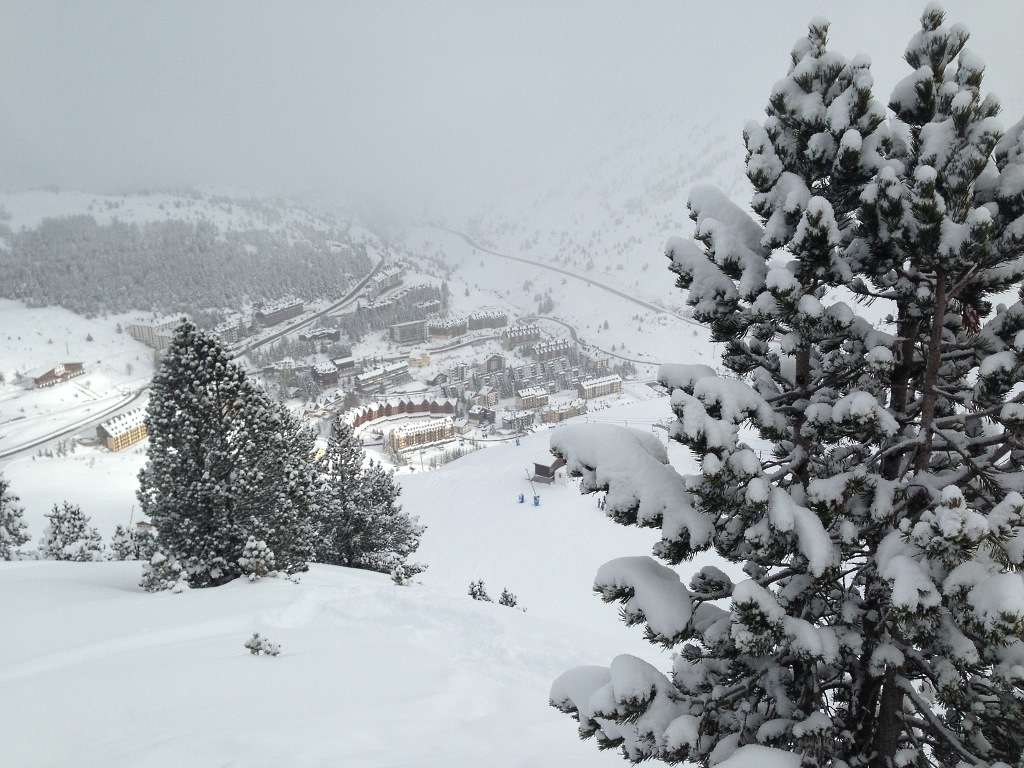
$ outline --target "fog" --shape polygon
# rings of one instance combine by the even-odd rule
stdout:
[[[918,2],[778,3],[545,2],[219,2],[67,3],[7,0],[0,35],[0,187],[15,190],[47,185],[101,191],[198,185],[249,187],[265,192],[308,193],[464,210],[610,145],[626,131],[673,114],[694,121],[720,116],[739,139],[744,120],[761,116],[772,83],[785,74],[790,48],[816,14],[832,20],[831,47],[849,57],[862,51],[872,57],[877,96],[885,101],[895,81],[910,71],[900,58],[924,5]],[[945,2],[949,21],[966,23],[972,33],[971,47],[989,64],[985,87],[1002,97],[1006,125],[1024,115],[1024,58],[1019,54],[1024,2]]]

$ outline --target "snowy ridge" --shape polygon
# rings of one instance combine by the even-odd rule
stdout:
[[[105,194],[66,190],[44,189],[21,192],[0,192],[0,207],[11,217],[5,223],[13,230],[36,227],[43,219],[85,215],[91,216],[101,225],[117,220],[126,223],[142,224],[152,222],[177,220],[194,222],[207,221],[223,230],[265,229],[271,231],[285,231],[291,226],[300,225],[326,232],[338,227],[324,215],[311,212],[284,198],[268,198],[241,190],[196,191]]]

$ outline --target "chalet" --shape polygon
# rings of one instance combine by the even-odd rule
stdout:
[[[453,429],[456,435],[465,435],[475,426],[466,418],[462,418],[454,421],[453,424]]]
[[[145,409],[137,408],[116,416],[100,424],[97,428],[97,438],[111,451],[119,451],[130,445],[143,439],[147,436],[147,428],[145,420]]]
[[[441,372],[427,382],[429,385],[435,387],[446,385],[449,381],[449,377],[447,373]]]
[[[38,376],[33,378],[34,388],[48,388],[64,382],[81,375],[85,374],[84,364],[80,362],[68,362],[58,364],[53,368]]]
[[[535,469],[531,481],[540,483],[551,484],[557,480],[563,484],[567,479],[566,461],[562,458],[556,458],[550,463],[546,463],[534,462]]]
[[[618,374],[613,374],[605,377],[584,380],[579,383],[578,392],[580,397],[587,399],[621,392],[622,379]]]

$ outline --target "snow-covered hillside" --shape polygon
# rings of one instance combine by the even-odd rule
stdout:
[[[126,224],[142,224],[165,221],[211,222],[221,231],[260,229],[281,232],[300,226],[328,232],[337,227],[336,223],[322,213],[307,210],[284,198],[269,198],[240,190],[191,190],[112,194],[106,194],[51,188],[16,192],[0,192],[0,206],[10,218],[5,223],[14,231],[38,226],[44,219],[83,215],[92,216],[101,226],[116,220]]]
[[[396,588],[386,576],[317,565],[297,585],[278,579],[175,594],[147,594],[138,589],[139,563],[0,563],[0,717],[7,735],[0,742],[0,765],[265,766],[575,766],[620,765],[621,758],[577,741],[573,723],[547,706],[548,689],[557,675],[576,664],[607,664],[614,655],[630,651],[666,669],[669,659],[617,622],[616,611],[589,593],[596,567],[614,557],[649,553],[657,532],[619,527],[604,517],[593,496],[579,495],[574,483],[537,487],[540,506],[528,504],[534,490],[525,476],[534,461],[547,461],[551,431],[543,430],[520,441],[478,452],[434,472],[401,476],[403,506],[428,526],[417,558],[430,566],[413,587]],[[47,505],[64,498],[79,502],[105,533],[125,519],[134,501],[134,466],[142,456],[98,453],[88,472],[81,456],[12,462],[3,468],[14,492],[21,494],[33,538],[38,538]],[[650,430],[669,413],[663,398],[599,412],[601,419]],[[468,584],[481,578],[495,599],[504,587],[516,594],[525,612],[469,599]],[[254,631],[282,646],[280,657],[254,657],[242,646]]]

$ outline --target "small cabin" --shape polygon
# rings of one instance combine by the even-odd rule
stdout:
[[[557,480],[560,484],[564,484],[567,480],[567,473],[565,460],[561,458],[555,458],[550,464],[546,464],[537,462],[533,463],[535,468],[532,480],[539,483],[550,484]]]

